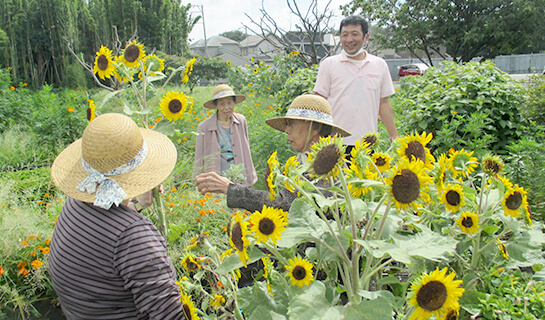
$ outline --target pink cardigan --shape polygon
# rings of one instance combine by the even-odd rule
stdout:
[[[197,130],[199,134],[196,139],[195,155],[193,177],[201,173],[214,171],[220,174],[220,148],[218,140],[217,117],[217,112],[200,123]],[[245,168],[245,172],[246,180],[242,183],[247,186],[252,186],[257,181],[257,177],[250,150],[247,123],[246,119],[242,114],[234,112],[233,115],[233,121],[230,128],[233,153],[234,154],[235,164],[243,163]]]

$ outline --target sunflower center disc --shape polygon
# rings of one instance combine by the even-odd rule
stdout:
[[[241,227],[239,222],[237,222],[233,227],[232,232],[232,236],[231,238],[234,244],[238,251],[242,251],[244,249],[242,237],[242,232]]]
[[[422,160],[420,161],[425,162],[426,158],[426,153],[424,147],[420,142],[416,141],[413,141],[408,144],[406,151],[406,154],[408,158],[412,161],[412,157],[410,156],[414,156],[417,160]]]
[[[300,266],[296,266],[293,270],[292,272],[293,276],[296,280],[303,280],[306,276],[306,271],[304,267]]]
[[[106,56],[105,55],[101,55],[98,57],[97,64],[99,68],[99,69],[103,71],[107,69],[109,62]]]
[[[378,157],[376,160],[375,164],[379,167],[384,166],[386,163],[385,159],[382,157]]]
[[[316,158],[313,165],[314,170],[317,175],[323,175],[328,173],[334,168],[336,163],[339,158],[339,150],[336,144],[331,144],[324,147],[317,153]]]
[[[445,286],[442,282],[436,281],[430,281],[421,288],[418,292],[416,298],[419,306],[428,311],[434,311],[442,307],[447,298],[447,290]]]
[[[378,138],[374,135],[370,135],[370,136],[365,137],[365,143],[366,141],[369,145],[369,147],[371,147],[376,143],[377,139]]]
[[[497,162],[489,160],[486,160],[484,165],[486,170],[487,170],[492,173],[496,174],[499,173],[500,169],[500,168]]]
[[[275,225],[273,221],[271,219],[267,218],[264,218],[260,220],[259,225],[259,231],[263,234],[268,236],[269,235],[273,233],[275,229]]]
[[[134,45],[131,45],[127,47],[125,51],[124,56],[127,61],[132,63],[132,62],[136,61],[140,54],[140,49],[138,46]]]
[[[87,120],[90,121],[91,121],[92,113],[92,112],[91,108],[87,108]]]
[[[471,217],[465,217],[462,221],[461,223],[464,227],[469,228],[471,228],[473,225],[473,221]]]
[[[457,192],[453,190],[449,190],[446,195],[446,200],[449,204],[453,206],[457,206],[460,202],[460,194]]]
[[[420,193],[420,183],[416,174],[410,170],[404,169],[397,175],[393,178],[392,189],[393,194],[396,200],[401,203],[407,204],[417,199]]]
[[[198,268],[197,264],[193,263],[195,262],[189,261],[187,262],[187,266],[190,271],[194,271],[198,269]]]
[[[170,100],[168,107],[170,112],[173,113],[179,113],[182,108],[182,104],[179,100],[175,99],[171,101]]]
[[[183,304],[183,312],[185,316],[185,319],[192,319],[191,316],[191,312],[190,308],[187,304]]]
[[[514,192],[514,194],[508,197],[508,198],[506,201],[506,205],[509,209],[514,210],[520,209],[519,208],[522,203],[522,195],[518,192]]]

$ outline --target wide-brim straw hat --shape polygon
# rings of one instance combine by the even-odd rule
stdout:
[[[291,119],[311,121],[328,125],[332,127],[331,136],[338,135],[342,137],[350,136],[351,133],[338,126],[333,123],[333,118],[331,108],[329,102],[319,95],[308,94],[304,94],[295,98],[292,102],[285,116],[267,119],[266,122],[269,126],[277,130],[284,132],[287,125],[287,120]]]
[[[213,91],[213,95],[212,99],[204,103],[204,107],[211,109],[216,109],[216,107],[214,103],[215,100],[226,97],[236,97],[235,100],[235,104],[237,104],[242,102],[247,98],[243,95],[235,94],[233,89],[228,85],[224,84],[223,84],[216,86]]]
[[[78,190],[77,186],[90,175],[82,166],[82,156],[91,167],[100,172],[104,173],[127,163],[134,158],[142,150],[144,140],[147,145],[147,154],[142,163],[132,170],[124,174],[107,176],[115,180],[120,185],[127,195],[125,199],[133,198],[146,192],[160,184],[170,174],[176,163],[177,155],[176,148],[169,138],[158,132],[143,128],[139,128],[131,118],[121,114],[109,113],[95,118],[86,128],[81,138],[72,143],[59,154],[53,163],[51,169],[51,176],[54,184],[68,196],[86,202],[94,202],[96,192],[92,194]]]

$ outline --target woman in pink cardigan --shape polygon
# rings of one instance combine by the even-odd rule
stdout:
[[[232,88],[228,85],[222,84],[213,89],[213,98],[205,103],[204,107],[212,109],[218,109],[216,113],[200,123],[197,130],[199,134],[196,139],[195,157],[193,175],[194,177],[201,173],[212,172],[222,174],[232,166],[230,165],[244,163],[246,181],[241,184],[248,186],[252,186],[257,180],[257,176],[253,163],[250,150],[247,123],[246,119],[242,114],[234,112],[235,105],[245,100],[245,96],[235,94]]]

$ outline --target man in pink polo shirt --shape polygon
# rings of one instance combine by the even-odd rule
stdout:
[[[351,16],[342,20],[340,28],[341,40],[343,51],[339,54],[326,58],[320,65],[314,92],[328,100],[332,108],[333,118],[335,124],[346,129],[353,134],[349,137],[344,138],[347,149],[346,153],[349,154],[356,141],[366,134],[372,131],[378,131],[378,117],[380,117],[392,140],[398,137],[397,129],[395,124],[393,109],[388,97],[396,92],[395,91],[387,64],[383,59],[368,53],[363,47],[369,38],[367,21],[359,16]]]

